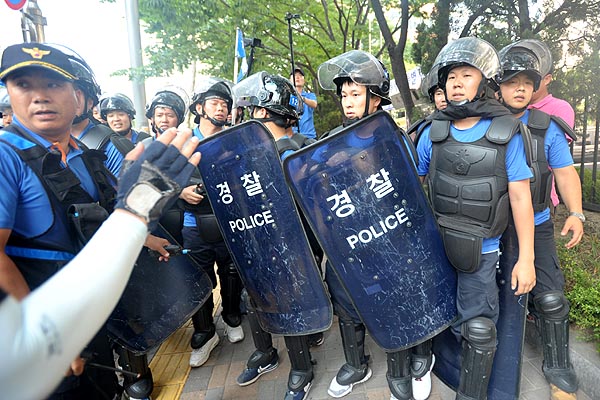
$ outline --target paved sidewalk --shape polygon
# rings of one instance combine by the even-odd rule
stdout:
[[[234,382],[244,367],[247,359],[254,349],[246,319],[243,326],[247,337],[241,343],[231,344],[223,335],[222,322],[217,323],[218,331],[222,338],[206,364],[201,367],[192,369],[183,388],[180,399],[185,400],[248,399],[283,399],[287,384],[287,379],[290,366],[282,337],[274,337],[274,344],[279,349],[280,363],[278,369],[264,375],[254,384],[244,387],[239,386]],[[317,362],[314,368],[315,378],[308,399],[333,399],[327,395],[327,387],[344,361],[337,321],[335,321],[331,329],[325,333],[325,341],[323,345],[311,350],[313,357]],[[574,353],[572,357],[581,382],[581,388],[577,394],[579,400],[600,399],[600,359],[592,344],[576,341],[573,333],[571,340]],[[390,396],[385,375],[387,367],[385,353],[378,348],[371,339],[367,337],[367,348],[372,360],[373,377],[365,383],[356,386],[350,395],[343,398],[347,400],[388,400]],[[520,400],[548,400],[550,396],[549,388],[541,371],[541,350],[526,342],[524,355],[523,374]],[[451,400],[455,398],[454,392],[443,384],[434,375],[432,393],[429,400]],[[585,367],[585,373],[580,372]]]

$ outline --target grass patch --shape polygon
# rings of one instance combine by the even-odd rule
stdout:
[[[596,348],[600,353],[600,237],[596,230],[600,229],[599,220],[592,221],[593,227],[586,223],[586,232],[582,240],[575,249],[565,249],[566,238],[557,238],[557,248],[562,270],[565,276],[566,284],[565,293],[571,304],[570,320],[588,334],[584,339],[596,342]]]

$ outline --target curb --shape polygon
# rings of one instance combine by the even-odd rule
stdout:
[[[578,378],[580,391],[582,391],[592,399],[600,399],[600,355],[593,342],[588,342],[581,339],[586,335],[581,331],[571,325],[569,342],[570,346],[570,356],[571,362]],[[526,328],[526,341],[537,351],[542,355],[541,340],[536,330],[534,323],[527,323]]]

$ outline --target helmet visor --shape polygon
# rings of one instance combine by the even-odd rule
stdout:
[[[339,78],[349,78],[355,83],[367,86],[375,86],[379,87],[388,77],[381,64],[374,56],[363,51],[356,50],[352,50],[331,59],[320,65],[318,69],[318,80],[321,87],[326,90],[337,90],[337,85],[335,80]]]

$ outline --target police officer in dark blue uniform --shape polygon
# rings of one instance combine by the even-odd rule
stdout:
[[[52,46],[38,43],[25,43],[7,47],[4,51],[0,68],[0,78],[7,86],[14,112],[13,123],[6,128],[0,139],[0,179],[3,191],[0,201],[0,285],[13,296],[22,298],[57,272],[81,249],[86,232],[94,230],[89,222],[78,223],[79,231],[68,217],[83,209],[101,217],[112,210],[115,197],[113,177],[103,165],[104,154],[96,151],[85,151],[70,134],[72,122],[84,100],[84,94],[75,86],[76,72],[67,55]],[[114,398],[120,390],[114,373],[86,368],[81,377],[68,376],[54,394],[51,399],[99,399]],[[96,362],[110,365],[114,361],[106,333],[101,330],[88,346]],[[82,359],[77,358],[72,364],[72,369],[81,374]],[[60,351],[60,347],[51,347],[48,351]],[[50,324],[47,334],[53,334]]]
[[[195,260],[209,275],[215,288],[217,282],[214,267],[216,262],[219,277],[222,303],[222,318],[226,325],[226,333],[230,342],[234,343],[243,340],[244,334],[241,324],[240,300],[242,285],[240,278],[221,234],[208,199],[204,197],[201,178],[198,176],[192,178],[192,185],[184,188],[180,196],[185,203],[184,227],[182,232],[185,247],[193,251],[192,256]],[[218,78],[206,78],[195,91],[189,109],[195,116],[194,122],[198,124],[193,130],[194,136],[201,140],[221,131],[224,127],[233,105],[233,96],[229,85],[225,80]],[[212,295],[192,318],[194,330],[191,340],[192,353],[190,359],[190,366],[198,367],[206,362],[219,341],[212,315],[214,304]]]

